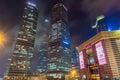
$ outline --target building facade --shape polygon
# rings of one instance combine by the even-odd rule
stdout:
[[[30,70],[30,63],[31,59],[33,56],[34,44],[35,36],[36,32],[37,24],[38,11],[35,4],[28,2],[27,2],[25,7],[24,10],[22,18],[22,20],[19,30],[16,42],[14,48],[14,50],[12,56],[11,61],[9,65],[8,76],[26,76]]]
[[[78,45],[79,52],[80,68],[80,74],[81,78],[86,78],[92,80],[92,79],[99,80],[104,80],[108,79],[109,80],[115,78],[120,78],[120,56],[119,58],[120,54],[120,30],[115,30],[117,31],[103,31],[97,34],[79,46]]]
[[[37,66],[37,72],[46,72],[47,68],[47,64],[48,60],[47,58],[48,50],[48,43],[46,42],[42,42],[44,43],[41,43],[39,51],[38,59]]]
[[[77,69],[78,73],[80,73],[80,69],[79,65],[80,67],[79,62],[79,56],[77,46],[71,54],[71,70],[73,68]]]
[[[70,46],[71,42],[70,41],[70,37],[69,28],[67,24],[68,23],[67,16],[67,8],[63,5],[65,4],[59,3],[57,4],[55,4],[52,9],[52,14],[51,25],[51,29],[49,37],[48,50],[48,60],[47,71],[48,75],[47,75],[49,78],[49,80],[52,78],[57,78],[55,79],[59,78],[59,79],[64,77],[65,74],[69,71],[70,67]]]

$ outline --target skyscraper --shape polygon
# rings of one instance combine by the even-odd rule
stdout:
[[[77,69],[77,70],[79,74],[80,70],[79,65],[80,67],[79,62],[79,58],[78,51],[77,47],[76,47],[71,54],[71,70],[73,68]]]
[[[28,2],[27,2],[25,7],[24,10],[22,18],[22,20],[19,30],[16,42],[14,48],[14,49],[11,60],[9,67],[8,74],[8,76],[23,76],[27,75],[27,74],[30,70],[30,62],[33,55],[34,45],[35,36],[36,32],[37,24],[38,11],[35,4]]]
[[[37,64],[37,72],[46,72],[47,68],[47,61],[48,63],[47,54],[48,50],[46,49],[48,49],[48,45],[47,42],[42,42],[44,43],[41,43],[39,50],[39,52]]]
[[[48,73],[47,75],[49,78],[49,80],[52,78],[59,78],[59,79],[64,77],[64,73],[65,74],[69,71],[70,67],[70,46],[71,42],[70,39],[69,28],[67,24],[68,23],[67,16],[67,9],[64,4],[60,3],[58,3],[54,5],[52,9],[52,14],[51,25],[51,29],[49,37],[48,52],[48,58],[47,73]]]

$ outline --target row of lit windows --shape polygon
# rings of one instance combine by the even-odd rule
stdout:
[[[35,18],[32,20],[35,20],[36,19],[34,15],[33,14],[29,14],[27,15],[29,16],[25,15],[22,17],[27,19],[30,18]]]
[[[20,38],[16,38],[19,40],[25,41],[29,41],[26,39]]]
[[[61,49],[63,47],[59,46],[52,46],[47,48],[50,50],[51,49],[56,49],[58,47],[58,49]]]
[[[29,10],[32,12],[35,10],[31,9]],[[29,8],[25,7],[25,11],[26,10]]]
[[[27,34],[27,35],[22,34],[17,36],[19,37],[16,39],[24,41],[33,40],[34,38],[35,37],[31,34]]]
[[[52,41],[56,39],[61,38],[61,36],[51,36],[51,41]]]
[[[21,49],[27,46],[23,45],[16,44],[15,47],[17,48],[21,48]],[[29,47],[29,49],[33,50],[33,47]]]
[[[53,53],[61,51],[59,50],[53,50],[48,53]]]
[[[34,25],[34,23],[26,20],[24,20],[22,21],[26,24],[24,25]]]
[[[26,9],[30,8],[30,10],[35,9],[35,7],[27,5],[28,8],[24,8]]]
[[[26,54],[29,53],[27,51],[23,49],[23,50],[18,51],[20,50],[14,50],[14,53]]]
[[[15,48],[14,53],[18,53],[25,54],[30,53],[30,55],[33,51],[33,48],[31,47],[29,47],[29,51],[28,52],[28,48],[22,45],[16,45]]]
[[[50,63],[52,64],[47,64],[49,65],[49,69],[56,69],[57,67],[55,63]]]
[[[22,30],[19,31],[19,34],[24,34],[25,35],[29,34],[33,34],[32,28],[33,30],[32,26],[26,25],[28,26],[24,26],[24,29],[23,27],[24,31]],[[31,29],[29,28],[27,27],[31,27]],[[25,29],[25,27],[26,27],[26,28]]]

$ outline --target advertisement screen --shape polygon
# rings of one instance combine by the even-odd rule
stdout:
[[[85,68],[84,62],[84,58],[82,50],[79,54],[79,56],[80,68],[81,69]]]
[[[95,44],[97,56],[99,64],[99,65],[103,65],[106,64],[106,60],[105,55],[102,44],[102,42],[99,42]]]
[[[94,58],[90,58],[89,62],[92,63],[94,62]]]

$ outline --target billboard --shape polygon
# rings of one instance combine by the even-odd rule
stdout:
[[[84,59],[84,58],[82,50],[79,54],[79,56],[80,68],[81,69],[85,68]]]
[[[95,45],[97,56],[99,64],[99,65],[103,65],[107,63],[106,60],[104,51],[103,46],[101,41],[95,44]]]

